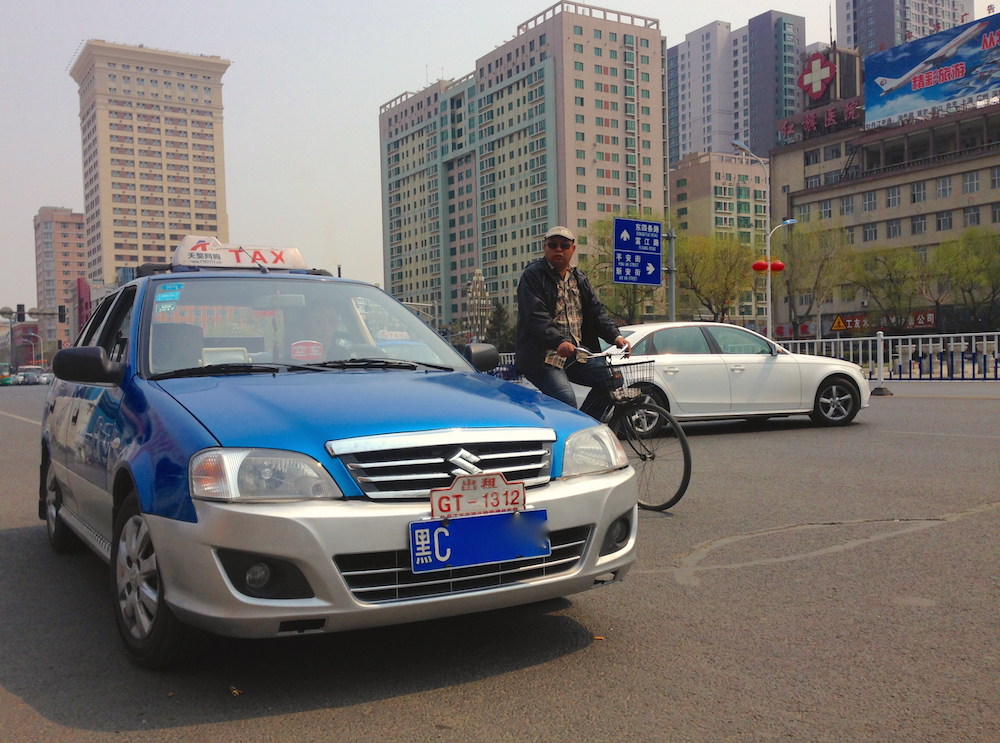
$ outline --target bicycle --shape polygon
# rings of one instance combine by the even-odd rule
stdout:
[[[691,460],[689,444],[681,426],[667,410],[653,402],[651,397],[643,393],[640,384],[652,382],[652,360],[611,364],[611,351],[596,354],[578,346],[576,363],[602,363],[607,375],[602,389],[595,387],[580,409],[609,426],[623,442],[623,446],[636,473],[640,507],[647,510],[664,511],[677,504],[683,496],[689,484],[691,472]]]

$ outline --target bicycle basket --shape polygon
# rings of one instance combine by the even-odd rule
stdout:
[[[653,361],[642,361],[613,364],[606,357],[607,381],[608,390],[614,400],[620,402],[635,398],[642,394],[638,384],[652,382],[653,376]]]

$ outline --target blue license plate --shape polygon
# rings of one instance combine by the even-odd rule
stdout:
[[[412,571],[418,573],[504,562],[525,558],[547,556],[551,554],[546,509],[513,512],[414,522],[410,523],[410,547]]]

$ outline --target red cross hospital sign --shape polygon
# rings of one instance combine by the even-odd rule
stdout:
[[[799,78],[798,85],[803,90],[814,100],[818,100],[823,95],[835,76],[836,66],[832,63],[820,52],[815,52],[805,64],[803,72]]]

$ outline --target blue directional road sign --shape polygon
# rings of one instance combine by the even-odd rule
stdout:
[[[662,263],[661,222],[619,218],[614,218],[614,283],[660,286],[662,282]]]

